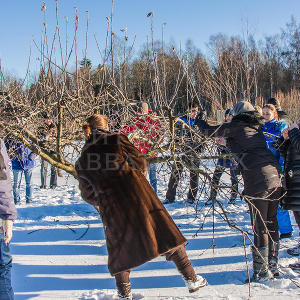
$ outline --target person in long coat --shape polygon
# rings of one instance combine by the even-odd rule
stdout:
[[[82,198],[87,202],[91,204],[99,211],[104,227],[108,256],[108,268],[112,276],[115,276],[118,292],[120,299],[132,299],[129,277],[131,269],[164,254],[167,260],[173,260],[182,275],[190,292],[193,292],[206,285],[206,280],[202,277],[196,275],[185,251],[186,240],[177,227],[144,175],[147,171],[147,162],[142,153],[130,143],[126,135],[115,133],[109,133],[107,116],[96,114],[89,118],[83,127],[86,139],[81,155],[76,163],[76,167]]]
[[[214,137],[226,137],[227,145],[239,165],[244,182],[244,189],[243,194],[249,205],[250,212],[254,235],[254,246],[252,247],[253,263],[253,274],[251,281],[267,280],[279,275],[278,270],[278,258],[279,244],[278,225],[276,217],[279,200],[282,194],[280,175],[281,169],[279,163],[272,153],[267,147],[264,135],[260,127],[264,122],[263,117],[258,114],[250,103],[246,101],[239,101],[234,107],[234,117],[230,123],[225,123],[219,126],[209,126],[204,120],[196,120],[196,124],[203,135]]]

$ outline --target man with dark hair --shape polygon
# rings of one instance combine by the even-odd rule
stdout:
[[[175,161],[172,166],[170,179],[169,180],[168,187],[165,200],[162,204],[167,204],[175,202],[176,191],[183,171],[183,166],[182,162],[186,162],[188,165],[192,165],[193,167],[190,171],[190,184],[188,193],[187,198],[187,203],[193,204],[197,195],[198,187],[199,174],[193,170],[195,168],[199,168],[199,160],[197,157],[197,153],[201,152],[202,148],[199,143],[195,144],[193,140],[193,135],[191,131],[194,125],[199,109],[197,104],[189,104],[187,108],[187,112],[186,116],[180,117],[176,124],[178,128],[179,135],[179,139],[184,139],[184,143],[186,150],[180,161]],[[200,112],[202,118],[204,117],[202,112]]]

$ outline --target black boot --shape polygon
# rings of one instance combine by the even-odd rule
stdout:
[[[272,273],[274,277],[279,277],[280,273],[279,275],[278,261],[279,247],[279,242],[275,242],[271,241],[269,244],[269,255],[268,257],[269,269]]]
[[[253,266],[253,275],[251,279],[250,278],[250,282],[258,282],[273,279],[273,274],[269,271],[268,266],[268,262],[269,248],[267,247],[260,247],[256,248],[252,246]],[[248,278],[245,282],[245,283],[249,283],[249,279]]]

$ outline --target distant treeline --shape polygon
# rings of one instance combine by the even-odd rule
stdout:
[[[89,101],[102,98],[105,103],[109,102],[112,106],[118,104],[119,99],[126,99],[131,103],[135,102],[146,101],[152,105],[152,109],[164,106],[171,107],[175,113],[184,112],[188,102],[196,102],[211,115],[215,114],[216,110],[221,110],[231,106],[239,100],[247,99],[254,104],[262,105],[267,98],[276,97],[280,99],[283,107],[293,118],[297,117],[299,112],[300,64],[300,26],[293,17],[277,35],[265,37],[263,41],[256,41],[251,34],[243,37],[218,34],[210,37],[204,56],[189,39],[183,49],[171,45],[167,45],[162,41],[149,41],[138,54],[133,55],[132,46],[128,45],[128,37],[121,38],[112,33],[112,37],[106,49],[101,63],[89,60],[88,56],[80,59],[75,71],[64,72],[63,67],[58,68],[53,62],[48,64],[46,59],[42,57],[40,76],[26,89],[27,97],[32,105],[41,99],[47,102],[53,98],[53,91],[60,89],[64,84],[64,93],[69,97],[82,97]],[[0,90],[12,90],[9,86],[3,87]],[[8,82],[16,87],[17,82]]]

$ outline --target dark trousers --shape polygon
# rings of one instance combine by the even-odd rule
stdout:
[[[279,239],[277,217],[277,211],[279,203],[279,199],[281,195],[281,188],[277,189],[273,189],[265,191],[261,193],[257,194],[251,199],[247,197],[250,203],[248,203],[249,205],[251,220],[252,225],[254,234],[254,245],[259,248],[268,246],[270,241],[278,242]]]
[[[185,280],[190,280],[194,282],[197,280],[197,276],[191,263],[187,256],[186,251],[184,245],[182,245],[171,250],[164,254],[167,260],[174,262],[178,270],[181,274]],[[124,297],[128,296],[131,290],[130,283],[129,275],[131,270],[127,270],[119,273],[115,275],[116,284],[118,291],[118,293]]]
[[[213,176],[211,184],[211,189],[210,198],[213,202],[216,198],[218,189],[217,186],[219,185],[220,179],[222,175],[226,169],[225,167],[218,165],[216,165]],[[232,184],[231,189],[231,198],[236,200],[238,188],[238,180],[237,176],[238,172],[236,168],[230,168],[230,172],[231,184]]]
[[[48,165],[49,163],[43,159],[41,159],[41,186],[42,188],[46,188],[46,184],[47,174]],[[52,188],[57,186],[57,169],[55,166],[51,165],[50,176],[50,187]]]
[[[191,199],[195,200],[198,190],[198,185],[199,177],[198,173],[194,171],[198,169],[199,165],[199,161],[197,158],[193,157],[182,156],[182,160],[187,164],[193,166],[190,170],[190,184],[187,199]],[[175,201],[176,192],[183,170],[183,166],[181,162],[175,162],[172,166],[170,179],[169,180],[168,187],[166,195],[166,199],[167,199],[171,202]]]

